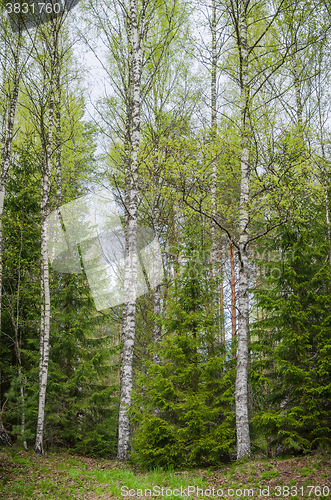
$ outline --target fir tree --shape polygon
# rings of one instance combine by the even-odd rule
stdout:
[[[118,383],[117,379],[119,350],[115,345],[114,330],[108,316],[96,313],[85,275],[61,274],[54,273],[53,282],[54,306],[53,315],[52,348],[50,361],[49,402],[47,409],[46,434],[49,444],[66,445],[82,453],[94,456],[105,456],[114,455],[116,448],[116,432],[118,408]]]
[[[27,147],[27,151],[15,150],[15,160],[11,164],[12,174],[7,185],[7,196],[5,202],[3,224],[4,235],[3,278],[2,330],[5,334],[1,336],[0,349],[0,365],[2,373],[0,388],[0,398],[2,405],[7,398],[5,423],[13,441],[21,440],[25,443],[35,437],[35,407],[37,403],[35,395],[37,391],[35,384],[38,377],[37,369],[38,361],[38,332],[37,327],[40,311],[38,302],[35,298],[40,292],[39,276],[40,272],[39,256],[40,252],[40,239],[38,229],[40,221],[40,213],[38,199],[38,173]]]
[[[160,364],[149,362],[147,366],[147,374],[140,375],[140,393],[136,393],[136,402],[134,412],[134,421],[137,426],[133,441],[133,458],[145,467],[174,465],[179,466],[192,466],[200,464],[217,464],[228,457],[235,439],[233,405],[233,372],[225,359],[225,346],[220,341],[213,311],[213,287],[217,286],[216,280],[210,280],[211,264],[203,261],[204,251],[210,243],[205,241],[202,227],[192,220],[186,226],[183,242],[179,247],[181,258],[181,267],[176,270],[171,284],[164,318],[157,318],[162,327],[163,337],[159,350]]]
[[[273,242],[269,242],[269,249],[281,252],[281,261],[264,263],[267,269],[267,277],[263,288],[254,291],[258,307],[263,308],[264,318],[254,324],[252,350],[255,361],[252,366],[252,378],[256,393],[264,394],[257,405],[259,410],[254,419],[255,425],[268,437],[271,445],[277,447],[276,452],[291,450],[301,451],[314,449],[326,442],[330,442],[331,434],[331,385],[330,381],[331,359],[331,341],[330,326],[331,322],[330,267],[327,258],[328,252],[325,227],[315,221],[324,220],[319,206],[310,203],[307,221],[288,224],[282,228]]]

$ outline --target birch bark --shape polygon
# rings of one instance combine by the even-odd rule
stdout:
[[[160,356],[156,351],[157,347],[160,343],[162,338],[161,335],[161,326],[155,320],[153,328],[153,340],[155,351],[153,354],[153,363],[160,364]],[[160,318],[161,312],[161,285],[159,284],[154,288],[153,305],[153,311],[156,316]]]
[[[236,322],[236,293],[235,270],[234,247],[234,246],[233,242],[230,242],[230,261],[231,283],[231,317],[232,335],[232,339],[233,341],[236,335],[236,327],[237,329]]]
[[[47,239],[47,231],[46,220],[48,207],[51,167],[54,118],[54,87],[55,65],[55,57],[58,38],[58,32],[55,25],[52,31],[53,40],[51,59],[49,98],[48,131],[46,137],[44,136],[45,126],[43,113],[41,113],[41,122],[40,124],[43,156],[41,194],[41,316],[40,339],[39,380],[39,391],[38,410],[35,452],[40,455],[44,455],[43,440],[45,413],[46,390],[47,386],[49,354],[50,312],[49,264],[48,262]]]
[[[160,324],[155,320],[153,327],[153,341],[154,345],[153,362],[159,364],[160,362],[160,357],[157,351],[157,347],[161,341],[161,328]],[[156,316],[160,318],[161,312],[161,285],[159,284],[154,288],[153,303],[153,311]],[[152,215],[153,221],[154,236],[159,237],[159,212],[156,199],[154,201],[153,211]]]
[[[212,146],[213,148],[216,140],[217,112],[217,11],[216,0],[212,0],[212,15],[211,26],[212,44],[211,51],[212,55],[211,80],[211,126]],[[212,276],[214,280],[220,277],[220,266],[218,260],[219,255],[222,250],[218,248],[217,227],[215,222],[217,211],[217,163],[214,157],[212,161],[211,184],[212,215],[211,224],[211,252]],[[219,331],[220,338],[223,339],[222,317],[223,315],[223,283],[221,278],[219,285],[219,297],[215,294],[213,298],[213,306],[215,313],[214,315]]]
[[[321,72],[319,72],[318,79],[318,110],[319,132],[319,137],[321,149],[322,157],[322,171],[324,187],[324,191],[325,207],[327,228],[328,250],[328,256],[330,267],[331,265],[331,230],[330,219],[329,204],[328,185],[326,165],[325,142],[323,121],[321,105]]]
[[[326,161],[324,145],[324,139],[322,135],[321,137],[322,156],[323,168],[324,193],[325,203],[326,221],[327,225],[327,229],[328,249],[328,257],[330,265],[331,267],[331,232],[329,204],[328,186],[326,166]]]
[[[20,249],[18,267],[18,284],[16,300],[16,306],[15,317],[13,307],[11,312],[12,326],[13,324],[15,338],[14,343],[15,352],[18,364],[18,375],[20,386],[20,391],[22,411],[21,422],[21,434],[23,438],[23,446],[26,451],[28,451],[27,443],[24,435],[25,433],[25,407],[24,386],[27,384],[23,384],[22,366],[21,349],[21,342],[19,336],[19,329],[20,325],[19,321],[20,315],[20,296],[21,274],[21,261],[23,246],[23,229],[24,207],[24,203],[22,208],[21,223],[21,234]]]
[[[20,306],[21,290],[21,269],[23,246],[24,212],[25,214],[25,202],[23,201],[22,205],[20,227],[20,248],[18,258],[18,263],[17,276],[18,274],[17,291],[14,293],[5,293],[6,300],[6,304],[5,304],[10,316],[12,326],[14,333],[14,337],[10,337],[14,348],[15,360],[15,364],[17,364],[17,373],[20,390],[21,406],[22,413],[21,414],[21,435],[23,439],[23,446],[26,451],[28,451],[27,443],[24,435],[25,433],[25,398],[24,394],[26,383],[26,377],[23,377],[22,368],[21,341],[20,328],[21,330],[21,320],[20,322],[21,314]]]
[[[0,412],[0,440],[3,446],[11,446],[11,443],[5,428],[3,424],[2,418],[3,416],[5,404],[6,404],[7,400],[6,400],[2,406],[2,408]]]
[[[43,436],[45,412],[46,391],[48,374],[49,350],[50,314],[49,270],[47,244],[47,234],[46,221],[49,195],[51,151],[54,107],[52,96],[49,111],[49,124],[48,139],[43,152],[45,159],[44,163],[42,184],[41,191],[41,281],[42,285],[41,290],[41,319],[39,373],[39,391],[38,410],[35,452],[40,455],[44,455],[43,442]]]
[[[56,77],[55,75],[56,87],[56,140],[55,138],[56,146],[56,198],[58,208],[62,203],[62,161],[61,138],[61,85],[60,64],[57,43],[55,49],[56,50],[55,59],[55,69]],[[76,154],[76,150],[74,136],[73,137],[75,168],[77,163]],[[77,184],[76,177],[75,175],[75,184]]]
[[[249,144],[248,117],[249,95],[248,72],[247,14],[249,0],[241,0],[240,3],[238,44],[240,61],[241,125],[240,161],[241,169],[240,204],[239,223],[239,275],[238,298],[238,331],[237,368],[235,390],[236,416],[237,444],[237,456],[238,460],[250,454],[250,440],[248,410],[248,355],[249,333],[249,287],[248,242],[249,206],[250,183]]]
[[[126,258],[124,274],[124,300],[122,334],[123,349],[121,355],[120,394],[119,422],[118,427],[118,459],[125,460],[129,459],[130,441],[130,428],[129,409],[131,405],[131,398],[133,374],[133,358],[135,335],[136,309],[137,265],[137,227],[138,205],[138,162],[140,139],[141,76],[141,42],[144,29],[145,3],[141,6],[140,19],[140,26],[138,26],[138,6],[135,0],[130,0],[130,18],[133,53],[133,82],[132,115],[131,152],[129,166],[126,173],[126,186],[130,187],[126,199],[127,203],[126,212]]]
[[[5,194],[8,174],[11,158],[15,116],[19,92],[20,72],[19,65],[22,42],[21,32],[19,32],[16,50],[14,54],[14,61],[13,84],[12,91],[9,98],[8,116],[7,121],[4,118],[2,129],[1,167],[0,184],[0,337],[1,335],[1,321],[2,299],[2,282],[3,274],[2,269],[3,247],[3,239],[2,218]],[[6,444],[10,443],[8,436],[4,438],[6,432],[2,422],[1,423],[1,434],[3,437],[2,442]],[[1,371],[0,373],[0,381],[1,379]]]
[[[293,58],[293,77],[295,93],[296,105],[297,122],[299,126],[301,134],[302,132],[302,128],[303,122],[302,117],[303,111],[303,107],[301,95],[301,90],[300,79],[298,69],[298,63],[297,58],[295,55]]]
[[[116,70],[108,73],[110,81],[114,84],[115,92],[123,103],[126,115],[124,130],[120,129],[123,143],[125,176],[124,198],[125,220],[125,258],[126,264],[124,272],[124,297],[121,339],[123,346],[121,358],[119,423],[118,432],[118,458],[124,460],[129,456],[130,435],[129,410],[131,403],[131,395],[133,375],[133,356],[135,337],[136,300],[135,293],[137,274],[137,225],[138,203],[138,159],[140,144],[140,120],[141,102],[151,90],[156,75],[163,70],[161,61],[169,55],[168,49],[180,27],[177,21],[177,4],[175,0],[170,5],[149,0],[127,0],[127,2],[112,2],[111,11],[102,5],[96,15],[98,24],[105,35],[106,44],[112,56]],[[111,122],[110,127],[118,133],[118,123]],[[141,85],[141,74],[144,67],[145,73],[143,85]],[[122,41],[128,38],[128,48]],[[118,114],[122,123],[122,113]],[[161,13],[164,19],[161,23]]]

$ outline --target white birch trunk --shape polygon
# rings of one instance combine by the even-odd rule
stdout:
[[[12,324],[14,329],[15,337],[14,344],[15,352],[18,364],[18,375],[20,386],[21,405],[22,409],[21,424],[21,432],[23,439],[23,446],[26,451],[28,451],[27,443],[24,437],[25,429],[25,406],[24,389],[22,371],[21,344],[19,337],[19,332],[20,304],[20,295],[21,273],[21,259],[23,247],[23,226],[24,208],[24,204],[22,208],[21,227],[21,237],[19,258],[18,267],[18,283],[16,301],[16,317],[15,319],[13,307],[11,313]]]
[[[12,446],[8,435],[4,426],[0,414],[0,440],[2,445],[5,446]]]
[[[301,91],[300,80],[298,70],[298,66],[297,57],[295,54],[293,57],[293,76],[295,92],[296,105],[297,123],[299,126],[301,134],[303,132],[302,128],[303,124],[302,116],[303,112],[303,107],[301,95]]]
[[[331,232],[329,210],[329,199],[328,192],[327,175],[325,166],[325,162],[323,166],[324,187],[325,206],[326,216],[327,229],[328,249],[328,256],[330,267],[331,265]],[[323,163],[325,160],[325,158],[323,158]]]
[[[237,330],[236,321],[236,290],[235,269],[234,246],[234,245],[231,241],[230,246],[230,261],[231,283],[231,314],[232,336],[232,341],[233,341],[236,335],[236,328]]]
[[[42,137],[43,155],[44,159],[42,171],[41,202],[41,317],[40,340],[39,379],[39,391],[38,410],[35,452],[40,455],[44,455],[43,439],[46,393],[48,373],[49,351],[50,315],[49,267],[47,245],[47,230],[46,221],[48,205],[49,192],[51,168],[54,116],[54,89],[53,85],[54,67],[54,61],[57,39],[57,34],[54,28],[53,35],[53,50],[51,64],[50,97],[49,106],[48,131],[47,138]],[[43,123],[40,131],[43,131]]]
[[[247,123],[248,119],[249,94],[248,81],[248,57],[246,9],[245,2],[241,0],[239,26],[239,46],[241,69],[241,149],[240,153],[241,171],[240,207],[239,226],[239,272],[238,305],[239,312],[238,319],[238,331],[237,368],[235,390],[236,414],[237,446],[237,456],[238,460],[250,454],[250,440],[248,410],[248,356],[249,334],[249,281],[248,250],[247,246],[248,238],[249,211],[248,207],[250,191],[249,139],[248,127]]]
[[[48,197],[49,190],[50,164],[50,158],[47,151],[46,158],[45,169],[43,173],[43,182],[41,198],[41,281],[43,285],[41,292],[41,322],[40,345],[39,378],[39,390],[38,413],[35,452],[40,455],[44,455],[43,442],[43,437],[45,408],[46,392],[48,372],[49,350],[50,314],[50,300],[49,277],[49,270],[47,246],[47,239],[46,224]],[[53,124],[53,119],[52,115],[53,107],[51,103],[49,127],[52,128]],[[51,148],[51,144],[47,144],[47,149]],[[49,136],[53,133],[49,130]]]
[[[216,107],[217,103],[216,98],[217,56],[216,47],[216,0],[212,0],[212,21],[211,25],[212,43],[212,57],[211,80],[211,127],[212,145],[213,147],[216,136],[216,129],[217,111]],[[216,195],[217,183],[217,165],[215,159],[212,160],[211,185],[212,217],[211,224],[211,234],[212,246],[211,251],[212,273],[213,278],[217,277],[218,271],[217,267],[218,249],[216,236],[217,232],[216,224],[213,219],[216,217],[217,205]]]
[[[56,108],[56,170],[56,193],[57,207],[59,208],[62,203],[62,162],[61,139],[61,86],[60,69],[60,65],[59,56],[56,43],[56,59],[55,63],[56,67]],[[73,135],[74,154],[75,166],[75,171],[77,162],[76,153],[74,134]],[[77,184],[76,175],[75,177],[75,185]]]
[[[153,363],[160,364],[160,357],[157,351],[158,346],[160,343],[162,338],[161,335],[161,326],[155,320],[153,327],[153,341],[155,352],[154,350],[152,361],[153,359]],[[161,312],[161,284],[155,286],[154,290],[153,301],[153,311],[156,316],[160,318]]]
[[[5,428],[3,424],[2,417],[3,417],[4,409],[6,403],[8,399],[7,399],[3,405],[0,414],[0,442],[1,442],[3,446],[11,446],[11,443]]]
[[[326,165],[325,144],[322,114],[321,105],[321,97],[319,93],[318,98],[318,109],[319,119],[320,137],[320,141],[322,156],[322,167],[324,187],[325,208],[326,216],[327,229],[328,249],[328,256],[330,267],[331,265],[331,234],[329,204],[328,187]],[[321,86],[320,76],[319,72],[319,90]]]
[[[213,150],[216,139],[217,113],[217,33],[216,0],[212,0],[212,20],[211,24],[212,46],[211,89],[211,126],[212,150]],[[211,253],[212,275],[214,280],[218,277],[220,277],[221,271],[218,259],[220,252],[218,247],[217,232],[217,226],[215,222],[217,211],[217,161],[213,158],[211,165],[212,169],[211,176],[211,195],[212,209],[211,213],[212,217],[211,222]],[[213,296],[213,305],[215,322],[219,330],[219,338],[223,340],[222,317],[223,300],[222,296],[223,286],[222,279],[219,284],[219,295],[218,297],[216,291]],[[212,151],[213,156],[214,156],[214,151]]]
[[[141,34],[143,30],[143,17],[139,18],[141,25],[139,31],[137,5],[135,0],[130,0],[130,15],[133,51],[133,89],[132,112],[132,141],[129,173],[126,173],[126,189],[129,185],[129,192],[126,198],[127,203],[126,230],[126,258],[124,278],[124,298],[122,336],[123,347],[121,355],[120,394],[120,401],[118,431],[118,459],[125,460],[129,459],[130,441],[130,426],[129,411],[131,404],[131,398],[133,375],[133,359],[135,335],[136,312],[137,262],[137,226],[138,204],[138,161],[140,138],[140,102],[141,96],[140,91],[141,69]],[[142,7],[142,17],[145,11]]]
[[[1,165],[0,188],[0,331],[1,329],[1,314],[2,292],[2,259],[3,245],[2,222],[2,218],[4,201],[8,174],[11,158],[13,136],[15,115],[19,91],[19,67],[20,41],[19,41],[16,54],[15,55],[15,61],[13,81],[13,89],[10,100],[7,124],[2,132],[3,134],[3,141],[1,155]]]
[[[0,189],[0,221],[2,216],[5,193],[7,179],[11,158],[13,136],[15,115],[18,98],[20,77],[19,70],[19,62],[21,47],[21,38],[19,38],[16,52],[14,58],[13,87],[9,102],[8,115],[7,123],[5,125],[5,119],[3,124],[2,137],[1,166]]]
[[[16,109],[18,99],[20,75],[19,74],[19,62],[21,46],[21,35],[19,34],[17,48],[14,58],[13,91],[12,91],[9,103],[8,116],[7,123],[5,117],[4,119],[2,129],[1,169],[0,182],[0,337],[1,335],[1,322],[2,300],[2,280],[3,276],[2,269],[3,245],[3,239],[2,220],[4,201],[9,168],[11,159],[12,145],[14,130],[14,125]],[[5,437],[6,431],[1,421],[1,430],[2,442],[10,445],[9,436]],[[1,379],[1,372],[0,374],[0,381]]]
[[[18,374],[20,382],[20,392],[22,409],[21,424],[21,434],[23,438],[23,446],[26,452],[27,450],[28,452],[28,448],[26,440],[24,437],[25,429],[25,403],[24,390],[23,379],[22,375],[21,366],[19,366]]]
[[[153,326],[153,345],[154,343],[153,363],[160,364],[160,357],[157,351],[158,346],[161,341],[161,328],[156,319]],[[159,317],[161,316],[161,284],[155,285],[153,296],[153,311],[156,316]],[[158,222],[159,218],[159,211],[157,206],[157,202],[154,202],[153,213],[153,219],[154,237],[159,237],[159,226]]]

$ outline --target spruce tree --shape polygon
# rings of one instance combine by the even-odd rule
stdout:
[[[255,291],[257,306],[263,310],[263,318],[255,322],[252,331],[254,341],[251,345],[254,362],[252,366],[252,377],[255,393],[264,396],[256,399],[258,412],[254,419],[255,426],[267,436],[272,447],[276,448],[275,452],[302,451],[314,449],[326,442],[330,442],[331,434],[331,385],[330,381],[331,361],[331,342],[330,325],[331,321],[330,268],[328,260],[328,246],[325,227],[323,223],[323,208],[310,201],[306,206],[305,220],[290,223],[280,229],[274,240],[268,242],[268,250],[280,253],[280,262],[271,261],[262,263],[267,271],[264,285]]]
[[[118,408],[118,384],[117,380],[119,355],[119,347],[115,345],[115,329],[108,315],[97,314],[85,274],[81,275],[67,273],[63,274],[53,272],[52,290],[53,304],[53,327],[51,332],[52,348],[50,359],[50,374],[46,426],[46,439],[49,445],[60,445],[68,446],[78,452],[94,456],[109,456],[115,454],[116,444],[116,432]]]
[[[7,194],[4,207],[3,224],[4,235],[3,276],[2,327],[4,334],[0,340],[0,355],[2,375],[0,387],[0,398],[3,404],[7,400],[4,423],[13,442],[22,440],[24,445],[35,436],[35,418],[37,385],[36,387],[39,345],[37,325],[40,311],[37,298],[40,291],[39,277],[40,273],[40,241],[38,229],[40,215],[38,195],[38,171],[29,153],[28,145],[26,150],[16,150],[11,167],[12,174],[7,183]]]
[[[210,248],[210,240],[207,240],[201,220],[196,215],[195,220],[186,220],[182,236],[183,242],[177,246],[177,251],[180,255],[181,266],[175,265],[164,317],[158,319],[162,329],[163,337],[158,350],[160,363],[147,362],[147,374],[140,374],[140,390],[136,392],[135,405],[133,412],[136,429],[133,441],[133,458],[144,467],[175,465],[180,466],[192,466],[204,464],[218,464],[229,457],[229,453],[235,440],[232,386],[234,382],[234,376],[230,361],[226,361],[225,344],[220,341],[218,328],[215,320],[213,296],[214,290],[218,284],[216,279],[210,279],[212,264],[205,257]]]

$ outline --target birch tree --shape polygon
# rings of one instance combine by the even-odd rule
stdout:
[[[124,208],[125,242],[124,297],[121,340],[123,347],[121,357],[118,458],[125,461],[129,456],[130,438],[130,427],[129,412],[133,379],[133,360],[135,337],[136,310],[137,251],[138,202],[139,198],[139,153],[141,141],[141,114],[144,103],[154,81],[156,73],[162,70],[162,64],[167,54],[167,50],[179,29],[180,24],[177,20],[179,2],[175,1],[166,6],[160,2],[152,0],[131,0],[127,2],[105,3],[99,6],[91,3],[90,11],[98,28],[101,40],[109,52],[111,64],[109,68],[103,65],[115,94],[111,99],[105,98],[100,115],[108,129],[103,128],[114,145],[115,158],[109,158],[119,173],[120,178],[124,179],[123,185],[116,183],[119,190],[124,189],[124,197],[120,191],[119,196]],[[92,50],[94,45],[84,37]],[[119,137],[124,147],[119,147]],[[110,107],[109,102],[118,104]]]
[[[219,51],[217,41],[218,14],[216,0],[212,0],[211,25],[211,132],[212,142],[214,143],[216,139],[217,119],[217,89],[218,63]],[[219,254],[220,253],[219,249],[218,228],[214,221],[217,211],[217,162],[215,158],[211,161],[211,193],[212,209],[211,232],[212,247],[211,248],[212,275],[215,280],[220,279],[220,286],[223,291],[223,277],[219,275],[221,274]],[[224,325],[223,318],[224,313],[223,300],[223,294],[221,294],[221,304],[218,304],[218,298],[214,296],[214,307],[219,314],[216,314],[216,317],[219,322],[220,335],[223,336]]]
[[[40,117],[40,124],[42,151],[42,159],[41,170],[42,174],[41,189],[41,200],[40,204],[41,212],[41,312],[40,335],[39,379],[39,395],[37,425],[35,452],[40,455],[44,455],[43,442],[43,437],[45,414],[45,404],[48,373],[49,351],[50,317],[51,312],[50,307],[49,266],[48,260],[46,218],[48,211],[48,206],[50,182],[53,135],[54,117],[54,91],[55,49],[58,33],[53,25],[52,35],[53,41],[50,57],[49,100],[48,98],[48,124],[45,123],[46,117],[42,111]]]
[[[56,99],[56,91],[59,91],[59,66],[60,62],[58,53],[59,35],[63,20],[59,19],[52,19],[49,25],[39,28],[39,38],[34,44],[34,63],[25,71],[24,91],[30,101],[24,105],[29,109],[30,117],[40,138],[41,150],[40,160],[41,180],[40,205],[41,215],[41,285],[41,309],[40,332],[39,369],[39,392],[37,426],[35,448],[35,452],[40,455],[44,455],[43,442],[43,436],[45,417],[45,407],[49,357],[49,342],[51,313],[50,302],[50,282],[47,243],[46,219],[48,214],[50,194],[53,148],[53,133],[56,119],[59,128],[59,117],[55,115]],[[56,147],[57,155],[56,169],[60,168],[59,139],[57,135]],[[61,176],[57,170],[56,178],[58,187]],[[36,77],[40,77],[39,82]]]
[[[239,272],[238,299],[238,339],[236,385],[235,390],[236,412],[237,442],[237,460],[250,454],[250,439],[248,417],[248,400],[247,391],[248,369],[249,310],[249,295],[248,240],[249,208],[250,181],[249,146],[249,127],[248,120],[250,92],[249,84],[248,59],[249,53],[248,41],[247,10],[249,6],[249,0],[240,0],[238,17],[234,17],[236,24],[237,40],[240,64],[240,91],[241,135],[240,156],[241,178],[239,218],[239,243],[238,241],[240,265]],[[235,5],[231,5],[233,11]]]
[[[16,286],[11,284],[3,289],[3,306],[8,313],[13,331],[13,336],[6,335],[11,339],[14,349],[17,366],[17,374],[21,404],[21,427],[20,432],[24,449],[28,451],[27,441],[25,435],[26,413],[25,391],[26,383],[26,378],[24,371],[22,357],[22,326],[23,326],[21,306],[22,306],[22,295],[24,295],[24,285],[22,286],[24,271],[24,258],[22,258],[23,251],[24,227],[26,223],[25,202],[26,204],[26,190],[23,188],[19,217],[16,224],[20,227],[16,228],[15,237],[15,243],[8,248],[8,244],[4,249],[5,252],[4,257],[7,269],[12,253],[17,259],[15,259],[17,277],[13,273],[9,279],[13,277],[16,282]],[[24,164],[24,180],[26,180],[26,167]]]
[[[161,9],[160,4],[145,0],[139,5],[136,0],[130,0],[130,8],[129,31],[131,40],[132,52],[132,114],[130,156],[129,161],[124,162],[126,166],[125,179],[126,190],[125,197],[125,211],[126,215],[125,226],[126,239],[125,248],[124,298],[122,334],[123,347],[121,357],[120,392],[118,459],[123,460],[129,459],[130,441],[130,423],[128,411],[131,405],[131,398],[133,374],[133,361],[135,330],[136,305],[137,267],[137,232],[139,187],[138,186],[139,151],[141,139],[140,131],[141,125],[141,109],[145,98],[162,64],[163,58],[167,57],[167,49],[179,28],[176,24],[176,1],[171,5],[169,11]],[[162,23],[162,15],[164,15],[165,26],[157,33],[153,32],[152,23],[158,20]],[[154,207],[154,217],[153,222],[154,228],[158,233],[158,214]],[[156,290],[156,306],[159,310],[159,290]],[[148,44],[151,40],[156,44],[151,51]],[[154,336],[158,338],[160,331],[154,329]],[[155,50],[157,46],[161,53],[155,57]],[[144,81],[142,86],[142,76],[144,76]]]
[[[212,0],[211,5],[205,5],[205,2],[198,2],[198,6],[200,15],[196,26],[197,30],[203,29],[206,34],[206,38],[198,38],[195,36],[193,43],[193,56],[207,69],[210,82],[210,94],[206,99],[210,113],[210,180],[211,208],[212,218],[210,221],[210,231],[212,244],[210,258],[212,266],[211,275],[214,281],[219,280],[218,292],[215,288],[212,306],[214,310],[214,316],[215,322],[218,326],[220,338],[225,341],[224,320],[223,273],[222,255],[223,253],[223,244],[219,234],[218,228],[214,221],[216,216],[219,199],[218,191],[219,177],[219,161],[218,161],[220,146],[218,143],[219,139],[217,132],[218,128],[218,119],[220,106],[220,88],[219,81],[222,76],[223,50],[229,37],[228,26],[228,16],[224,5],[216,0]],[[201,21],[200,16],[202,19],[206,18],[206,22]]]
[[[275,187],[267,181],[270,170],[265,168],[265,179],[256,191],[256,180],[261,178],[253,162],[253,147],[254,135],[253,122],[254,111],[253,102],[258,97],[264,99],[262,91],[266,83],[293,54],[299,48],[294,42],[282,47],[279,36],[275,30],[274,25],[288,15],[294,12],[298,6],[296,1],[288,4],[282,0],[273,7],[266,2],[247,0],[241,0],[237,3],[230,0],[229,5],[232,23],[234,30],[238,61],[238,71],[236,79],[239,87],[240,135],[240,145],[239,156],[241,173],[240,186],[240,196],[238,220],[238,242],[232,240],[238,250],[239,264],[238,305],[238,333],[237,364],[235,394],[236,406],[237,452],[237,458],[240,459],[250,454],[250,440],[248,406],[249,325],[249,247],[251,242],[259,238],[287,220],[288,216],[287,210],[281,211],[279,206],[275,206],[278,213],[274,220],[266,223],[264,230],[259,233],[254,230],[254,222],[257,212],[254,199],[260,193],[264,192],[268,183],[267,192]],[[300,23],[307,23],[314,14],[313,6],[308,6],[305,19],[301,18]],[[302,40],[301,45],[314,43],[316,36],[316,32],[312,37]],[[254,192],[251,191],[251,180],[254,172]],[[268,21],[264,21],[261,17],[262,12],[268,17]]]
[[[328,164],[326,152],[326,123],[328,119],[329,110],[323,102],[323,87],[321,79],[321,67],[320,67],[318,73],[317,79],[316,92],[318,115],[318,138],[320,145],[321,154],[319,164],[322,174],[322,182],[324,194],[325,206],[325,213],[327,228],[328,250],[328,258],[331,267],[331,235],[330,212],[330,204],[328,188],[328,175],[327,166]],[[331,79],[329,74],[327,80]],[[322,62],[323,61],[319,61],[320,66]]]
[[[127,204],[126,209],[126,228],[124,286],[125,315],[123,313],[122,335],[123,347],[121,355],[120,394],[119,422],[118,431],[118,459],[123,460],[129,459],[130,423],[128,411],[131,405],[132,380],[133,376],[133,360],[135,329],[136,307],[137,267],[137,230],[138,208],[138,163],[140,139],[141,80],[142,52],[141,42],[144,35],[147,3],[143,1],[140,13],[140,21],[138,25],[138,3],[134,0],[130,0],[130,25],[133,63],[132,74],[132,88],[133,92],[132,103],[131,157],[127,165],[130,165],[130,170],[125,172],[126,184],[129,188],[126,197]]]
[[[268,108],[271,102],[279,96],[274,94],[265,95],[264,89],[281,68],[293,55],[294,51],[315,43],[319,36],[318,30],[309,32],[309,36],[302,38],[296,46],[281,35],[280,27],[286,15],[293,12],[300,2],[287,2],[280,0],[275,6],[266,1],[242,0],[236,2],[229,0],[227,6],[231,21],[232,38],[228,45],[229,57],[223,69],[238,90],[233,85],[228,95],[228,107],[235,112],[227,115],[230,122],[236,121],[240,142],[238,150],[238,159],[240,166],[240,178],[239,182],[240,198],[238,207],[236,228],[230,227],[223,211],[219,208],[216,218],[206,207],[205,178],[196,179],[195,183],[182,182],[183,200],[191,207],[213,220],[221,230],[225,232],[237,251],[239,263],[237,348],[237,365],[235,390],[237,441],[237,459],[250,455],[250,440],[248,406],[249,319],[249,248],[252,243],[287,221],[290,216],[291,206],[280,202],[285,198],[283,191],[289,188],[283,184],[285,175],[293,168],[293,164],[289,164],[281,171],[272,156],[268,156],[264,150],[264,142],[259,136],[262,130],[262,122],[269,123],[272,110]],[[306,26],[316,13],[316,8],[309,4],[306,8],[306,16],[300,20]],[[203,194],[199,194],[197,187],[202,189]],[[260,216],[262,212],[264,219],[263,225]]]
[[[2,298],[2,265],[3,243],[2,215],[8,175],[12,153],[12,145],[14,136],[15,118],[19,92],[19,85],[21,77],[22,65],[26,60],[26,55],[22,51],[23,39],[21,30],[16,34],[10,33],[8,22],[3,22],[2,27],[1,62],[2,70],[2,80],[1,93],[3,97],[3,102],[1,140],[1,163],[0,186],[0,338],[1,336],[1,320]],[[1,431],[3,435],[7,434],[1,420]],[[4,442],[9,443],[9,438],[2,438]],[[0,368],[0,380],[1,378],[1,366]]]

